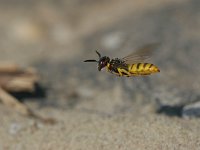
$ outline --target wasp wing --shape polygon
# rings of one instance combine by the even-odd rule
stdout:
[[[133,52],[127,56],[126,56],[123,58],[122,59],[125,63],[129,64],[142,63],[143,63],[149,60],[151,57],[155,49],[159,44],[160,43],[151,43],[153,44],[149,44],[144,46],[140,48],[134,52]]]

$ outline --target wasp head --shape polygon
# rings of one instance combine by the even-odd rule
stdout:
[[[98,69],[100,72],[102,68],[106,67],[107,63],[109,63],[110,59],[109,57],[105,56],[103,57],[101,57],[98,62]]]
[[[99,57],[99,58],[98,62],[97,60],[86,60],[83,62],[97,62],[98,64],[98,69],[100,72],[102,68],[106,67],[107,63],[109,63],[110,59],[109,57],[105,56],[101,57],[101,55],[97,50],[96,52]]]

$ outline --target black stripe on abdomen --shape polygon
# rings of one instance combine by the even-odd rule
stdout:
[[[137,65],[137,69],[139,69],[139,68],[141,64],[142,63],[138,63]]]

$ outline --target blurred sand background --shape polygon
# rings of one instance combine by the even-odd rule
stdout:
[[[13,62],[25,66],[32,66],[37,69],[42,77],[42,85],[46,90],[46,95],[42,97],[21,98],[21,100],[33,110],[44,116],[51,116],[59,122],[54,125],[47,125],[33,119],[22,116],[1,104],[0,109],[0,150],[109,150],[126,150],[141,149],[162,150],[175,149],[196,150],[200,148],[200,103],[200,78],[199,74],[200,54],[199,48],[200,34],[200,0],[124,0],[104,0],[100,1],[94,0],[42,0],[17,0],[0,0],[0,62]],[[127,78],[120,78],[105,72],[98,72],[95,64],[84,64],[83,60],[97,57],[93,50],[98,49],[102,54],[114,57],[122,57],[141,46],[154,42],[161,42],[152,62],[160,67],[161,73],[147,77]]]

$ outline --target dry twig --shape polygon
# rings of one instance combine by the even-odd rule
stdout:
[[[37,73],[33,68],[23,69],[18,66],[14,64],[3,64],[5,65],[0,65],[0,100],[1,100],[3,104],[7,105],[9,107],[14,109],[21,114],[28,116],[33,117],[42,121],[46,123],[55,123],[54,119],[49,118],[45,118],[35,113],[29,108],[24,104],[17,100],[16,98],[9,94],[9,92],[27,92],[34,93],[35,91],[35,84],[39,82],[39,77]]]

